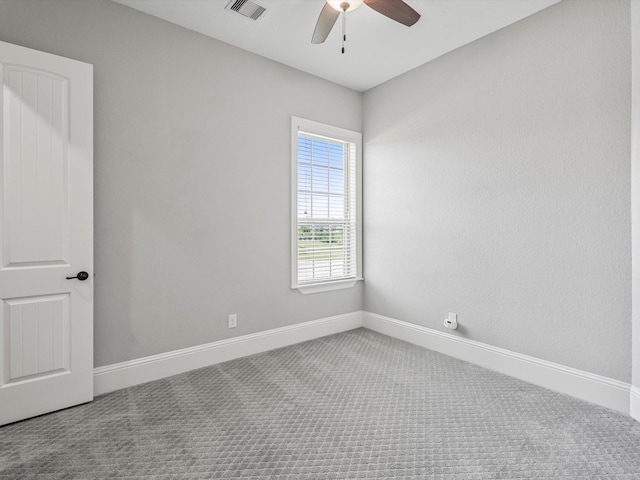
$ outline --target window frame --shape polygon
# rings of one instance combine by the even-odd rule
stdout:
[[[291,159],[291,221],[291,288],[296,289],[304,294],[316,293],[351,288],[363,279],[362,272],[362,133],[298,117],[292,115],[291,124],[292,154]],[[298,277],[298,136],[299,132],[322,137],[355,145],[355,158],[349,161],[355,161],[355,193],[354,197],[356,205],[355,210],[356,219],[355,224],[355,264],[356,270],[353,275],[346,278],[322,280],[300,283]]]

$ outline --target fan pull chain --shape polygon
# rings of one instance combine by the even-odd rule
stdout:
[[[342,12],[342,46],[341,51],[343,55],[345,52],[346,30],[346,12]]]

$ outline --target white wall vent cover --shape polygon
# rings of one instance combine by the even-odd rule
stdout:
[[[236,12],[244,16],[253,20],[257,20],[265,13],[266,9],[263,7],[254,3],[249,0],[231,0],[225,8]]]

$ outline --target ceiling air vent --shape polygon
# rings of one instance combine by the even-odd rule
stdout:
[[[253,20],[257,20],[266,12],[266,8],[256,4],[249,0],[231,0],[225,8],[236,12],[244,16]]]

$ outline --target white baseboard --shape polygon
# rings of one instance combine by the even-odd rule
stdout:
[[[271,350],[337,333],[362,327],[362,311],[350,313],[242,336],[151,356],[97,368],[94,371],[94,395],[99,395],[196,369],[246,356]]]
[[[502,373],[534,384],[625,413],[640,421],[640,389],[623,382],[452,335],[369,312],[358,311],[257,333],[160,354],[94,369],[94,395],[99,395],[230,360],[362,327]]]
[[[623,382],[492,346],[376,314],[363,311],[363,326],[374,331],[490,369],[531,383],[630,415],[630,396],[631,386]],[[635,389],[635,418],[640,417],[640,390]]]
[[[640,388],[633,386],[631,387],[630,404],[630,413],[631,417],[640,422]]]

